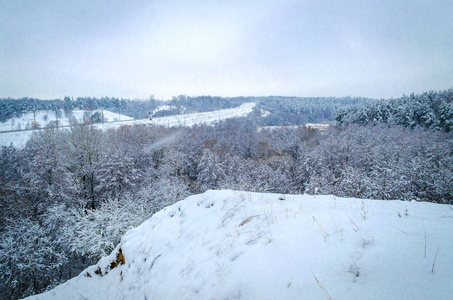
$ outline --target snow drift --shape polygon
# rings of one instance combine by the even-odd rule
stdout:
[[[203,194],[192,196],[161,211],[140,226],[128,232],[110,256],[103,258],[97,265],[89,267],[77,277],[43,294],[32,296],[27,299],[330,299],[433,299],[449,299],[453,293],[453,257],[450,252],[453,247],[453,206],[415,202],[365,200],[330,196],[288,195],[266,194],[232,191],[209,191]]]

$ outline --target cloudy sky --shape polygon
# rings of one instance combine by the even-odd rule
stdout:
[[[415,92],[453,88],[453,1],[358,0],[354,1],[290,0],[271,1],[225,0],[108,1],[78,0],[70,1],[38,0],[0,0],[0,97],[35,97],[45,99],[76,96],[147,98],[152,95],[160,99],[167,99],[180,94],[191,95],[247,96],[252,95],[334,96],[396,97]]]

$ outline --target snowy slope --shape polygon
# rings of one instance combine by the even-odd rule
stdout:
[[[151,116],[155,116],[158,113],[162,111],[166,111],[177,110],[178,108],[176,106],[162,105],[158,107],[152,111]]]
[[[12,118],[4,122],[0,122],[0,146],[8,146],[12,143],[15,147],[23,147],[29,139],[34,131],[32,130],[25,130],[31,128],[31,124],[36,120],[40,127],[48,127],[53,122],[59,121],[59,126],[69,126],[70,122],[69,118],[65,117],[63,111],[60,109],[61,116],[57,119],[54,111],[37,111],[34,115],[33,111],[25,114],[19,118]],[[110,121],[127,120],[129,121],[134,119],[124,115],[120,115],[103,109],[104,119]],[[84,112],[83,110],[72,110],[72,116],[77,122],[82,123]],[[92,113],[101,112],[101,110],[96,110]]]
[[[113,128],[118,128],[125,125],[153,125],[171,127],[181,127],[179,126],[190,127],[199,124],[213,124],[226,119],[245,116],[252,112],[256,104],[254,103],[246,103],[238,107],[208,112],[177,115],[154,118],[151,120],[147,119],[135,120],[124,115],[117,114],[104,110],[104,116],[110,121],[116,121],[111,123],[98,124],[94,124],[95,127],[102,130]],[[0,146],[9,146],[12,142],[15,147],[23,147],[33,133],[31,129],[26,131],[12,132],[0,132]],[[0,127],[0,131],[17,130],[18,128],[25,129],[24,125],[33,122],[33,113],[26,115],[19,119],[15,120],[9,120]],[[52,120],[55,121],[55,116],[54,112],[50,120],[50,113],[42,112],[37,112],[36,117],[37,122],[43,126]],[[79,123],[83,118],[83,111],[74,111],[74,115]],[[70,124],[68,118],[62,118],[58,120],[62,126],[66,126]],[[44,115],[48,114],[48,121],[44,122]]]
[[[9,119],[5,122],[0,122],[0,131],[20,130],[24,130],[29,128],[34,120],[39,123],[40,127],[47,127],[49,123],[54,122],[58,120],[60,126],[70,125],[70,121],[69,118],[65,117],[63,110],[60,110],[60,116],[58,119],[56,116],[55,111],[48,111],[42,110],[35,113],[31,112],[25,114],[19,118],[13,118]],[[111,112],[107,110],[103,110],[104,118],[106,120],[113,121],[124,120],[133,120],[133,118],[123,115]],[[72,115],[79,123],[83,122],[84,110],[73,110]],[[101,112],[101,110],[95,110],[91,113]]]
[[[110,256],[104,258],[96,265],[88,268],[77,277],[48,292],[28,299],[328,299],[327,293],[333,299],[450,299],[453,294],[452,256],[453,206],[428,203],[347,199],[330,196],[299,196],[226,191],[209,191],[203,194],[192,196],[161,211],[140,226],[128,232]],[[438,246],[439,250],[433,273],[432,269]],[[425,231],[426,235],[426,258],[425,253]]]
[[[156,117],[151,120],[147,119],[104,124],[96,124],[97,128],[103,129],[110,128],[117,128],[124,125],[132,125],[151,124],[159,126],[172,127],[190,127],[196,125],[205,124],[210,125],[226,119],[246,116],[252,112],[256,104],[254,103],[245,103],[238,107],[207,112],[187,114],[176,115],[161,117]]]

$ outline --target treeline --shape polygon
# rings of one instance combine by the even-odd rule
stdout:
[[[443,130],[447,132],[453,130],[453,89],[441,91],[435,91],[425,92],[421,94],[413,94],[396,99],[384,100],[370,102],[365,105],[357,106],[350,108],[340,110],[336,118],[339,125],[348,125],[353,123],[362,125],[382,123],[392,125],[400,125],[412,128],[419,126],[424,128],[431,129]]]
[[[41,110],[54,111],[63,109],[67,113],[75,109],[86,110],[93,110],[101,108],[108,109],[118,112],[127,105],[127,100],[122,99],[105,97],[100,99],[88,97],[79,97],[75,99],[65,97],[62,101],[61,99],[47,100],[43,100],[32,98],[26,98],[14,99],[8,98],[4,99],[0,99],[0,123],[14,117],[18,118],[27,113]]]
[[[302,98],[298,97],[267,97],[258,99],[258,107],[269,114],[263,118],[260,124],[264,126],[277,126],[296,125],[308,123],[312,123],[330,121],[334,121],[337,114],[338,110],[357,105],[363,105],[374,102],[375,100],[366,98],[356,97],[355,98],[347,97],[340,98],[338,97],[306,97]]]
[[[177,114],[203,112],[236,107],[242,104],[252,102],[257,103],[256,109],[258,114],[262,113],[264,115],[257,121],[259,126],[276,126],[297,125],[314,122],[334,121],[338,110],[341,108],[362,104],[374,101],[375,100],[358,97],[354,98],[348,97],[285,97],[278,96],[260,97],[221,97],[205,96],[189,97],[181,94],[180,96],[174,97],[169,101],[161,102],[160,105],[168,105],[177,108],[170,113]],[[126,107],[124,111],[129,112]],[[135,117],[132,113],[130,116]]]
[[[102,108],[116,113],[120,113],[136,119],[148,118],[155,109],[163,105],[170,106],[175,109],[161,111],[153,116],[161,116],[190,113],[211,111],[236,107],[248,102],[257,102],[257,110],[265,114],[259,125],[269,126],[278,125],[298,125],[310,122],[334,121],[335,115],[340,108],[370,102],[371,100],[363,98],[311,98],[289,97],[233,97],[229,98],[208,96],[187,97],[183,94],[168,101],[157,100],[153,98],[142,100],[134,100],[104,97],[100,98],[84,97],[71,98],[67,96],[63,99],[43,100],[30,98],[12,99],[0,99],[0,122],[15,117],[19,117],[27,112],[43,110],[52,110],[56,111],[62,109],[68,115],[75,109],[91,111]]]
[[[55,110],[61,108],[61,104],[62,104],[60,100],[42,100],[31,98],[27,98],[15,99],[8,98],[4,99],[0,99],[0,122],[4,122],[9,119],[16,117],[16,118],[20,117],[24,114],[31,111],[42,110]]]

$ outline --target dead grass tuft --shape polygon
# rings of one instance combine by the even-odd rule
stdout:
[[[125,260],[124,256],[122,252],[122,249],[120,248],[116,256],[116,260],[111,263],[110,265],[110,269],[112,269],[120,265],[121,265],[125,264]]]

